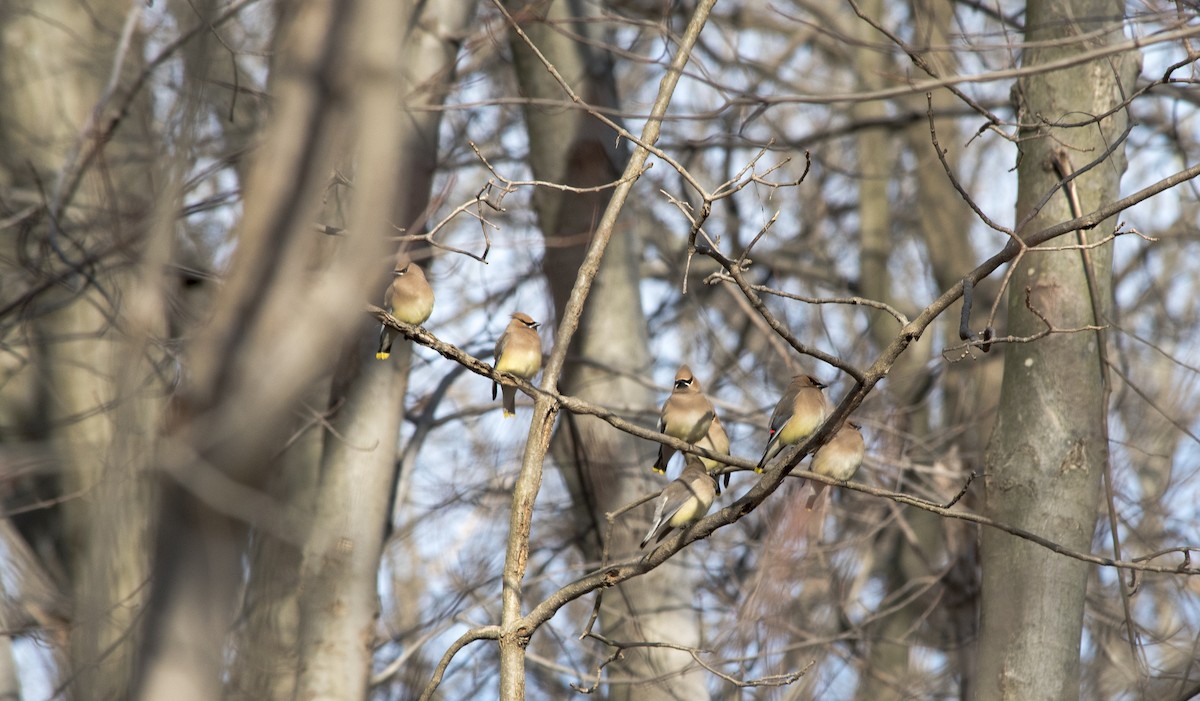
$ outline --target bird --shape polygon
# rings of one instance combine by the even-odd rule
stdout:
[[[518,312],[511,315],[511,320],[495,346],[495,371],[504,372],[529,380],[533,378],[541,368],[542,358],[541,341],[537,331],[540,324],[524,313]],[[515,403],[516,387],[508,385],[502,385],[504,418],[515,416]],[[498,384],[493,381],[492,400],[496,398]]]
[[[850,480],[861,465],[865,455],[865,445],[860,425],[847,421],[829,441],[815,452],[810,469],[814,473],[843,482]],[[817,499],[821,494],[826,485],[810,479],[814,492],[807,501],[806,508],[812,509]]]
[[[730,442],[712,404],[703,393],[700,384],[687,364],[682,364],[676,373],[672,392],[663,405],[658,426],[659,432],[675,437],[713,452],[728,455],[730,451]],[[659,473],[665,473],[667,464],[676,452],[673,448],[660,443],[658,456],[652,468]],[[709,473],[718,472],[724,467],[723,463],[707,458],[700,458]]]
[[[679,477],[667,485],[655,501],[655,510],[652,525],[639,546],[643,549],[653,539],[657,542],[663,540],[671,529],[685,527],[701,519],[708,511],[716,495],[716,481],[709,473],[698,457],[687,454],[685,468]]]
[[[778,454],[784,445],[791,445],[803,442],[818,430],[828,415],[828,406],[822,390],[827,386],[811,375],[801,374],[793,377],[773,412],[769,423],[770,431],[769,438],[762,457],[755,471],[761,473],[766,462]]]
[[[423,324],[431,315],[434,303],[434,293],[426,278],[422,269],[417,263],[399,259],[394,269],[392,280],[384,291],[384,308],[399,321],[415,325]],[[380,329],[378,350],[375,357],[380,360],[389,358],[397,332],[383,324]]]

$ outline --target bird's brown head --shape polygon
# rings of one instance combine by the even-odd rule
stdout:
[[[811,375],[804,374],[800,375],[794,376],[792,381],[801,387],[814,387],[820,389],[824,389],[827,385],[823,383],[815,377]]]
[[[696,380],[690,368],[687,364],[682,364],[675,375],[673,391],[677,392],[690,391],[699,391],[699,384]]]
[[[536,321],[526,314],[521,312],[517,312],[511,315],[511,318],[519,322],[526,327],[533,329],[537,329],[540,325],[540,323]]]
[[[394,277],[400,277],[406,275],[410,275],[414,277],[424,279],[425,277],[422,267],[410,258],[407,253],[401,253],[396,256],[393,273]]]

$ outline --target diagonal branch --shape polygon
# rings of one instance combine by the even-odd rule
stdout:
[[[539,387],[524,379],[510,374],[496,371],[494,367],[452,344],[441,340],[424,328],[399,321],[382,309],[373,305],[367,305],[367,310],[383,324],[416,343],[431,349],[448,359],[456,362],[468,370],[499,383],[512,385],[535,398],[546,397],[558,407],[564,408],[574,414],[595,416],[619,430],[641,438],[663,444],[676,450],[694,454],[747,470],[757,467],[754,461],[714,452],[660,432],[636,424],[606,408],[571,395],[562,394],[555,390]]]
[[[578,328],[585,304],[621,211],[652,150],[670,163],[670,158],[653,146],[660,134],[662,123],[685,66],[716,1],[701,0],[696,7],[661,83],[650,114],[638,139],[610,119],[594,114],[619,134],[637,144],[597,226],[560,319],[552,351],[544,369],[541,386],[549,390],[556,390],[573,336]],[[502,584],[502,610],[500,644],[500,698],[515,700],[524,699],[525,667],[524,649],[533,630],[523,624],[521,614],[521,591],[526,569],[533,508],[541,486],[543,465],[559,406],[547,396],[537,396],[520,473],[514,486]],[[567,95],[578,104],[584,103],[529,38],[498,0],[493,1],[516,35],[526,43]]]

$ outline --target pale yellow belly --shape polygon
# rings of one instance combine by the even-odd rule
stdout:
[[[392,308],[392,315],[397,319],[406,323],[417,325],[423,324],[431,316],[433,304],[431,299],[426,302],[408,302],[397,305]]]
[[[813,434],[820,426],[824,418],[818,414],[817,416],[807,419],[803,419],[795,416],[784,425],[780,432],[778,440],[782,444],[790,445],[801,442]]]
[[[861,458],[853,455],[845,456],[830,457],[819,452],[812,465],[812,472],[840,481],[846,481],[852,478],[860,465]]]
[[[694,444],[704,438],[711,423],[711,416],[706,412],[698,412],[692,415],[686,415],[667,423],[664,427],[664,433]]]
[[[669,521],[670,526],[677,528],[688,524],[701,518],[707,513],[708,505],[703,504],[699,499],[692,498],[682,505],[680,509],[673,515]]]
[[[540,354],[528,354],[522,357],[509,353],[500,358],[496,366],[496,370],[500,372],[505,372],[525,378],[531,378],[540,370],[541,362]]]

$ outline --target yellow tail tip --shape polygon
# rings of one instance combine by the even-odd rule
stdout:
[[[656,466],[652,466],[652,471],[658,474],[665,474],[666,472],[665,468],[660,468]]]
[[[374,357],[378,360],[385,360],[389,358],[391,354],[384,352],[377,352]]]
[[[510,412],[506,410],[502,410],[503,418],[507,419],[512,418],[516,416],[515,412]]]
[[[757,466],[754,471],[758,474],[763,474],[764,470],[762,466]]]

